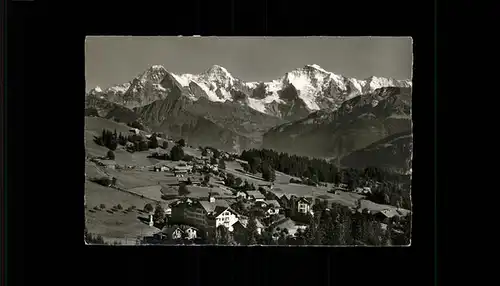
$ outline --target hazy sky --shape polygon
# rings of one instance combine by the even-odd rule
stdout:
[[[374,38],[364,37],[344,38],[322,37],[283,38],[217,37],[96,37],[86,38],[85,52],[87,90],[98,86],[106,88],[112,85],[128,82],[152,65],[163,65],[168,71],[178,74],[187,73],[198,74],[208,69],[215,64],[225,67],[232,75],[245,81],[270,81],[284,75],[285,73],[308,64],[316,64],[328,71],[350,77],[363,79],[373,75],[401,79],[411,79],[412,61],[412,38]]]

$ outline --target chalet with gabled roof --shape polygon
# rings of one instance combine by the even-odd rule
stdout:
[[[210,196],[208,201],[206,200],[196,200],[180,202],[172,206],[172,220],[178,223],[183,223],[195,226],[204,229],[215,228],[221,225],[229,227],[237,221],[239,214],[234,211],[225,200],[216,200],[214,196]]]
[[[247,199],[255,201],[263,201],[265,200],[265,196],[261,193],[258,191],[247,191]]]

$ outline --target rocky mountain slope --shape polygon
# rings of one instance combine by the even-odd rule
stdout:
[[[386,136],[408,129],[411,104],[411,82],[377,77],[361,80],[349,78],[326,71],[317,65],[308,65],[294,70],[275,80],[268,82],[246,82],[233,76],[223,67],[215,65],[201,74],[175,74],[166,70],[163,66],[155,65],[140,74],[130,82],[103,90],[98,87],[88,92],[85,100],[86,114],[99,116],[126,123],[139,120],[153,130],[165,132],[171,136],[184,138],[194,145],[208,145],[230,151],[238,151],[249,148],[260,148],[264,140],[264,147],[294,153],[319,157],[342,155],[364,147]],[[340,144],[342,151],[338,152]]]
[[[129,123],[135,121],[139,116],[133,111],[123,106],[109,101],[104,99],[99,96],[94,95],[90,95],[85,98],[85,115],[88,116],[92,115],[120,122]]]
[[[401,173],[407,174],[411,173],[412,163],[413,139],[412,131],[404,131],[406,132],[397,133],[375,142],[364,148],[357,150],[342,158],[341,164],[345,166],[354,168],[377,167],[387,169]]]
[[[239,152],[244,149],[261,146],[262,134],[270,128],[285,121],[256,111],[248,107],[233,103],[214,102],[204,98],[194,101],[190,100],[178,86],[172,86],[171,91],[166,99],[156,101],[146,106],[134,109],[141,120],[155,131],[161,131],[177,138],[184,138],[189,144],[196,145],[210,146],[232,152]]]
[[[154,65],[128,83],[102,90],[97,87],[88,93],[129,108],[142,107],[155,101],[165,99],[174,85],[182,89],[184,95],[194,101],[204,98],[212,102],[229,102],[247,106],[259,112],[289,120],[296,120],[312,112],[323,109],[329,109],[333,110],[339,107],[342,102],[355,96],[364,93],[371,92],[378,88],[388,86],[411,87],[411,80],[397,80],[379,77],[372,77],[362,80],[347,77],[329,72],[316,65],[308,65],[294,70],[277,79],[267,82],[246,82],[233,76],[223,67],[215,65],[199,75],[187,74],[178,75],[168,71],[162,66]]]
[[[361,149],[390,135],[411,130],[411,88],[385,87],[370,93],[355,97],[346,101],[336,111],[321,110],[313,113],[302,119],[274,127],[264,134],[263,147],[280,151],[308,156],[321,157],[332,157],[343,156],[355,150]]]

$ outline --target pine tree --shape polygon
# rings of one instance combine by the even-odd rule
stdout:
[[[170,152],[170,156],[171,160],[176,161],[182,160],[184,157],[184,152],[182,148],[182,147],[179,146],[181,145],[177,145],[173,147]]]
[[[229,173],[228,173],[225,180],[225,185],[229,187],[233,187],[235,184],[235,178],[233,174]]]
[[[309,215],[309,225],[306,230],[304,234],[305,244],[308,245],[312,245],[314,244],[314,240],[316,236],[316,223],[315,218],[311,215]]]
[[[183,139],[179,139],[181,140],[177,141],[177,144],[181,147],[185,147],[186,145],[185,140]]]
[[[251,190],[251,187],[248,181],[246,180],[245,179],[243,189],[244,191],[248,191]]]
[[[356,212],[352,217],[352,221],[351,236],[354,241],[362,241],[364,237],[363,236],[363,223],[362,216],[360,213]]]
[[[163,224],[165,219],[165,212],[163,207],[158,203],[155,208],[155,210],[153,216],[153,221],[159,224]]]
[[[144,211],[149,213],[150,212],[154,210],[153,206],[149,203],[144,206]]]
[[[226,166],[225,161],[222,157],[220,160],[219,158],[218,167],[219,169],[224,170],[226,169]]]
[[[149,144],[149,148],[151,149],[155,149],[158,148],[159,144],[158,143],[157,137],[155,133],[153,133],[150,138]]]
[[[264,180],[272,182],[275,181],[276,177],[276,175],[274,169],[270,166],[269,162],[265,161],[264,161],[262,165],[262,175]]]
[[[255,245],[257,242],[258,233],[257,230],[257,226],[255,218],[252,214],[249,218],[247,226],[247,244],[250,245]]]
[[[139,146],[139,151],[147,151],[149,148],[149,143],[148,145],[147,141],[139,141],[138,148]]]
[[[115,155],[113,151],[109,150],[108,150],[107,154],[107,158],[111,160],[114,160],[115,159]]]
[[[283,229],[279,234],[278,243],[280,245],[285,245],[289,244],[287,242],[287,229]]]
[[[241,178],[240,177],[236,177],[235,180],[235,186],[239,187],[243,182]]]
[[[186,184],[181,183],[179,186],[178,192],[179,196],[185,196],[189,194],[190,194],[190,192],[187,187]]]
[[[253,157],[248,161],[249,165],[249,171],[254,174],[258,172],[260,168],[261,160],[259,157]]]
[[[216,244],[221,245],[229,245],[231,242],[230,234],[228,230],[222,225],[220,225],[216,230]]]
[[[206,174],[203,178],[203,184],[208,185],[210,181],[210,174]]]
[[[392,223],[393,222],[389,221],[386,229],[383,233],[381,237],[381,245],[385,246],[389,246],[392,245],[391,239],[392,229]]]
[[[210,164],[213,165],[217,164],[217,159],[216,159],[213,157],[211,157],[210,160]]]

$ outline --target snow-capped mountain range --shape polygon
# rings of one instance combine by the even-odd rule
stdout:
[[[163,66],[154,65],[131,81],[127,83],[110,87],[104,90],[97,87],[87,93],[130,108],[142,107],[155,101],[165,99],[174,86],[182,90],[182,94],[195,101],[203,97],[213,102],[235,102],[249,107],[262,113],[288,119],[295,119],[321,109],[328,109],[335,110],[345,101],[358,95],[372,92],[376,89],[389,86],[402,87],[412,87],[411,80],[399,80],[375,76],[362,80],[347,77],[329,72],[317,65],[313,64],[296,69],[277,79],[267,82],[246,82],[235,77],[223,67],[215,65],[199,75],[187,74],[177,74],[167,71]]]

